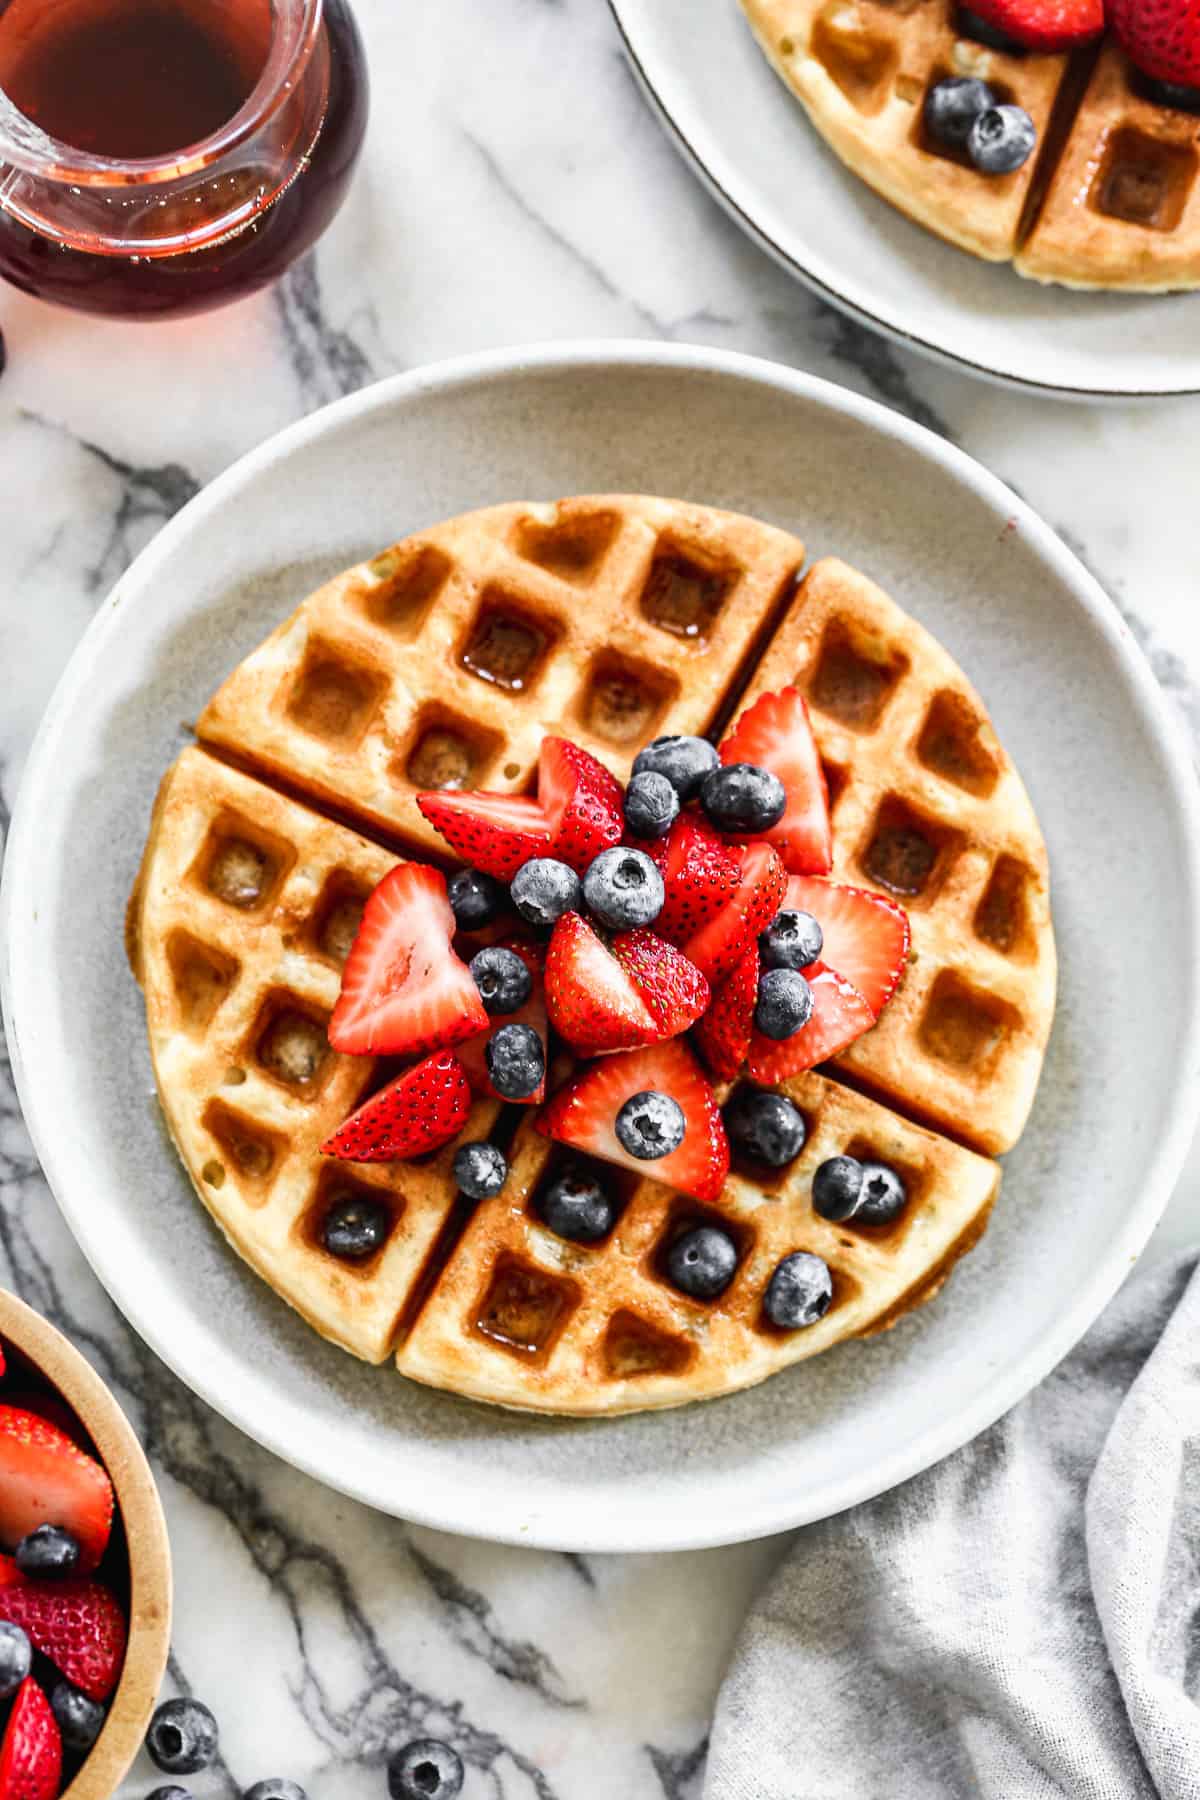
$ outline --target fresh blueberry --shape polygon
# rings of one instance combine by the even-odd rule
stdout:
[[[663,775],[675,790],[682,805],[696,795],[705,776],[719,765],[719,756],[714,746],[705,739],[694,736],[666,736],[654,740],[639,753],[634,762],[632,772],[634,777],[646,773]]]
[[[1139,76],[1137,84],[1152,102],[1165,107],[1195,114],[1200,112],[1200,88]]]
[[[862,1163],[849,1155],[840,1155],[822,1162],[814,1173],[812,1181],[812,1199],[814,1210],[822,1217],[833,1222],[841,1222],[851,1217],[857,1210],[860,1204],[864,1172]]]
[[[298,1784],[290,1780],[276,1777],[261,1780],[244,1792],[243,1800],[307,1800],[305,1790]]]
[[[993,175],[1008,174],[1020,168],[1032,153],[1037,141],[1037,134],[1033,119],[1023,108],[1009,104],[991,107],[975,119],[968,136],[967,150],[973,164],[983,173]]]
[[[960,36],[987,47],[1012,54],[1023,55],[1025,50],[999,27],[971,10],[959,7],[957,17],[957,27]]]
[[[862,1165],[862,1182],[859,1205],[853,1215],[855,1222],[877,1225],[889,1223],[903,1211],[908,1199],[907,1189],[901,1177],[891,1167],[875,1162],[868,1162]]]
[[[502,883],[492,876],[470,868],[463,868],[448,882],[448,896],[458,927],[465,931],[478,931],[503,916],[507,903],[507,891]]]
[[[620,1144],[632,1156],[640,1160],[656,1160],[676,1150],[683,1141],[686,1130],[686,1119],[681,1107],[671,1096],[656,1090],[647,1090],[635,1094],[623,1104],[616,1115],[614,1130]]]
[[[618,847],[603,851],[592,861],[584,877],[584,896],[589,909],[604,924],[615,931],[650,925],[660,912],[665,902],[665,890],[662,876],[650,857],[640,850]]]
[[[520,915],[537,926],[552,926],[566,911],[580,911],[582,904],[582,885],[578,874],[566,864],[555,858],[534,858],[522,866],[514,878],[511,889],[512,901]]]
[[[786,809],[787,797],[783,783],[770,771],[753,764],[732,764],[715,769],[705,777],[700,790],[701,804],[711,824],[719,831],[738,835],[766,832],[781,819]]]
[[[500,946],[492,946],[480,950],[471,960],[469,967],[488,1015],[504,1015],[516,1011],[527,1002],[532,991],[532,975],[525,961],[513,950]]]
[[[0,1621],[0,1701],[12,1696],[30,1673],[32,1662],[32,1651],[30,1642],[26,1634],[20,1627],[5,1621]]]
[[[453,1161],[454,1178],[460,1191],[472,1199],[480,1200],[495,1196],[504,1185],[508,1172],[508,1163],[503,1153],[492,1144],[481,1141],[463,1143],[456,1151]]]
[[[925,127],[934,142],[947,148],[964,150],[972,127],[979,116],[996,105],[996,97],[991,87],[982,79],[967,77],[949,77],[931,85],[926,94],[923,113]]]
[[[760,963],[764,970],[783,968],[798,970],[804,969],[819,958],[823,947],[823,933],[820,925],[811,914],[797,909],[784,909],[779,912],[772,923],[759,937]]]
[[[705,1300],[715,1298],[727,1288],[736,1270],[737,1252],[734,1242],[726,1233],[713,1226],[698,1226],[682,1234],[669,1248],[666,1259],[666,1268],[669,1279],[679,1290],[693,1298]]]
[[[724,1109],[724,1122],[732,1145],[743,1154],[772,1168],[782,1167],[793,1161],[803,1148],[808,1133],[803,1115],[785,1095],[745,1086],[736,1093]]]
[[[191,1791],[174,1784],[160,1786],[147,1796],[147,1800],[193,1800]]]
[[[190,1774],[206,1768],[216,1755],[218,1744],[218,1727],[214,1714],[202,1703],[190,1698],[175,1698],[162,1703],[154,1713],[146,1737],[146,1747],[151,1758],[158,1768],[169,1774]]]
[[[760,978],[754,1017],[755,1026],[763,1035],[774,1040],[788,1039],[801,1029],[812,1016],[814,1001],[811,987],[803,975],[792,968],[768,969]]]
[[[456,1800],[462,1789],[465,1773],[462,1761],[453,1748],[441,1741],[427,1738],[412,1742],[395,1754],[388,1763],[387,1775],[390,1800]]]
[[[85,1753],[91,1749],[105,1721],[106,1709],[68,1682],[59,1680],[50,1692],[50,1704],[64,1744],[74,1751]]]
[[[536,1203],[539,1215],[551,1231],[570,1241],[588,1243],[600,1241],[611,1231],[617,1213],[614,1199],[597,1178],[580,1165],[569,1164],[560,1170],[539,1194]]]
[[[498,1094],[510,1100],[525,1099],[538,1088],[545,1076],[545,1056],[540,1038],[533,1028],[524,1024],[509,1024],[498,1029],[489,1040],[485,1049],[485,1059],[490,1079]]]
[[[334,1203],[325,1216],[321,1229],[321,1241],[326,1251],[340,1259],[353,1262],[364,1260],[382,1247],[389,1233],[391,1216],[387,1206],[362,1194],[350,1194]]]
[[[80,1547],[77,1539],[64,1529],[50,1524],[44,1524],[37,1527],[20,1541],[14,1553],[14,1558],[19,1571],[26,1576],[45,1579],[55,1579],[73,1575],[79,1563]]]
[[[632,777],[626,791],[624,803],[624,818],[627,828],[633,835],[645,839],[658,839],[666,834],[680,811],[680,800],[675,788],[665,775],[646,769]]]
[[[768,1319],[781,1330],[795,1330],[815,1324],[828,1310],[833,1298],[832,1278],[828,1266],[821,1258],[806,1252],[796,1252],[782,1259],[773,1273],[765,1293],[764,1308]]]

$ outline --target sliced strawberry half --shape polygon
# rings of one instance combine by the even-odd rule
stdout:
[[[471,1090],[460,1059],[452,1053],[443,1050],[414,1065],[371,1097],[322,1145],[322,1154],[348,1161],[370,1162],[407,1160],[440,1147],[454,1137],[465,1123],[471,1108]]]
[[[1006,38],[1025,49],[1050,52],[1066,50],[1086,43],[1103,31],[1105,24],[1105,0],[971,0],[971,12],[1000,31]],[[1163,13],[1187,10],[1176,0],[1159,0]],[[1120,0],[1110,8],[1114,14],[1120,12]],[[1145,6],[1145,0],[1138,0],[1139,5]]]
[[[481,871],[508,882],[526,861],[549,853],[550,831],[546,816],[539,802],[528,797],[473,791],[437,791],[418,794],[417,803],[421,813],[463,859]]]
[[[609,770],[592,755],[567,739],[550,736],[542,741],[538,770],[538,802],[549,827],[549,854],[582,874],[599,853],[620,843],[623,833],[623,788]]]
[[[389,872],[371,894],[343,972],[340,996],[328,1028],[329,1042],[339,1052],[362,1055],[423,1055],[432,1050],[451,1047],[486,1027],[489,1018],[469,969],[455,953],[452,944],[456,926],[443,875],[427,865],[405,861]]]
[[[776,847],[788,871],[800,873],[826,873],[832,866],[833,847],[827,787],[805,700],[795,687],[762,694],[743,714],[718,750],[723,764],[750,763],[769,770],[783,782],[788,802],[782,819],[763,836]]]
[[[803,972],[813,992],[814,1010],[807,1024],[790,1038],[776,1041],[753,1029],[748,1054],[748,1071],[752,1079],[767,1085],[785,1080],[836,1056],[873,1026],[876,1016],[852,984],[818,961]]]
[[[43,1581],[24,1579],[10,1559],[4,1559],[0,1574],[0,1618],[24,1629],[34,1647],[47,1657],[67,1679],[97,1702],[107,1699],[115,1687],[124,1662],[128,1627],[121,1606],[108,1588],[94,1579]]]
[[[657,1039],[665,1039],[680,1035],[700,1019],[710,1002],[711,992],[708,981],[681,951],[649,929],[639,928],[621,933],[612,940],[612,953],[633,984],[655,1023]]]
[[[774,847],[759,840],[736,848],[741,870],[741,882],[728,903],[683,945],[688,959],[698,967],[715,990],[726,978],[777,913],[783,901],[788,876]]]
[[[664,906],[654,923],[656,934],[682,946],[726,906],[740,886],[741,870],[735,853],[700,814],[684,812],[677,817],[665,838],[643,846],[662,874],[666,896]]]
[[[870,1008],[875,1018],[893,995],[907,962],[912,937],[908,917],[902,908],[875,892],[822,880],[793,876],[789,881],[783,906],[809,913],[820,924],[824,940],[820,961],[852,984]]]
[[[24,1680],[18,1690],[0,1748],[0,1800],[54,1800],[60,1791],[63,1757],[60,1731],[48,1701],[37,1682],[30,1676]]]
[[[719,1196],[729,1169],[729,1145],[712,1089],[693,1054],[682,1040],[674,1039],[651,1047],[604,1057],[586,1066],[554,1094],[537,1121],[537,1128],[546,1136],[670,1186],[703,1202]],[[667,1093],[682,1107],[686,1124],[684,1139],[676,1150],[655,1161],[638,1160],[626,1153],[613,1130],[617,1114],[626,1101],[648,1089]]]
[[[557,919],[546,958],[546,1001],[550,1022],[569,1045],[585,1055],[620,1050],[651,1043],[660,1035],[656,1022],[629,975],[592,926],[578,914],[570,911]]]
[[[514,938],[499,938],[498,942],[522,957],[533,978],[533,987],[528,1001],[512,1014],[489,1018],[487,1030],[459,1045],[456,1051],[474,1093],[501,1099],[491,1080],[486,1061],[486,1046],[494,1031],[509,1023],[527,1024],[535,1030],[541,1040],[545,1062],[549,1063],[548,1024],[543,975],[545,956],[540,945]],[[545,1080],[527,1097],[511,1104],[540,1104],[545,1096]]]
[[[42,1524],[53,1524],[69,1532],[80,1543],[80,1570],[92,1570],[102,1557],[110,1535],[114,1505],[112,1485],[104,1468],[54,1423],[29,1410],[7,1404],[0,1406],[0,1545],[13,1550],[23,1537]]]
[[[746,953],[730,975],[713,996],[710,1007],[696,1028],[696,1040],[706,1063],[714,1076],[722,1080],[734,1080],[748,1056],[757,999],[760,963],[757,943]]]

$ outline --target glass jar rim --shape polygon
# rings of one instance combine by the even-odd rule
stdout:
[[[285,102],[308,66],[323,20],[324,0],[271,0],[278,17],[267,59],[253,90],[236,113],[212,134],[167,156],[143,159],[97,156],[48,135],[22,112],[0,87],[0,162],[48,180],[91,186],[123,186],[164,183],[209,167],[257,132]]]

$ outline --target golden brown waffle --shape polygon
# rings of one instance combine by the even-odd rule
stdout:
[[[810,120],[842,161],[899,210],[957,246],[988,260],[1012,261],[1023,276],[1080,287],[1157,291],[1200,286],[1200,118],[1146,99],[1127,61],[1111,42],[1105,44],[1089,83],[1094,48],[1071,56],[1000,51],[975,41],[962,29],[961,8],[952,0],[741,0],[752,30],[773,67],[804,106]],[[1038,148],[1022,169],[1002,178],[978,173],[965,156],[933,143],[922,125],[922,106],[929,86],[950,75],[977,76],[990,82],[1000,99],[1025,107],[1038,129]]]
[[[911,918],[913,953],[898,990],[874,1028],[837,1059],[838,1066],[908,1112],[991,1154],[1007,1150],[1021,1134],[1036,1090],[1053,1015],[1057,977],[1045,847],[1028,795],[991,727],[979,696],[943,648],[869,580],[836,559],[824,559],[810,569],[756,672],[745,699],[794,683],[806,694],[830,789],[837,879],[877,889],[902,903]]]
[[[1000,1176],[996,1164],[903,1120],[858,1093],[809,1073],[783,1086],[805,1117],[809,1134],[803,1153],[782,1175],[733,1173],[717,1205],[704,1208],[656,1183],[605,1169],[602,1177],[623,1195],[623,1208],[611,1237],[594,1247],[565,1242],[537,1218],[537,1192],[571,1153],[548,1143],[527,1121],[517,1134],[508,1184],[499,1196],[480,1205],[397,1356],[400,1371],[420,1381],[511,1407],[577,1414],[613,1414],[674,1405],[736,1391],[849,1338],[880,1331],[937,1291],[953,1266],[983,1232]],[[887,1161],[908,1183],[910,1203],[900,1219],[885,1228],[829,1224],[811,1209],[811,1176],[822,1160],[846,1152]],[[717,1300],[701,1303],[679,1293],[660,1272],[665,1249],[678,1231],[701,1222],[719,1223],[736,1239],[740,1260],[732,1284]],[[818,1324],[791,1333],[777,1330],[763,1317],[763,1293],[779,1260],[797,1249],[821,1256],[833,1272],[834,1302]]]
[[[530,786],[543,736],[554,731],[571,737],[624,776],[640,744],[661,733],[704,733],[761,638],[803,561],[803,545],[790,535],[751,519],[679,502],[642,497],[602,496],[562,501],[558,506],[503,505],[468,514],[429,529],[332,581],[304,602],[226,681],[198,720],[199,738],[402,844],[444,857],[447,846],[419,814],[414,795],[423,788],[477,788],[516,793]]]

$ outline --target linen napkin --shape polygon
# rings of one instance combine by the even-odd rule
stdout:
[[[1081,1344],[1035,1392],[965,1449],[890,1494],[802,1531],[750,1615],[718,1700],[705,1800],[1098,1800],[1198,1800],[1200,1785],[1200,1260],[1195,1251],[1131,1279]]]

